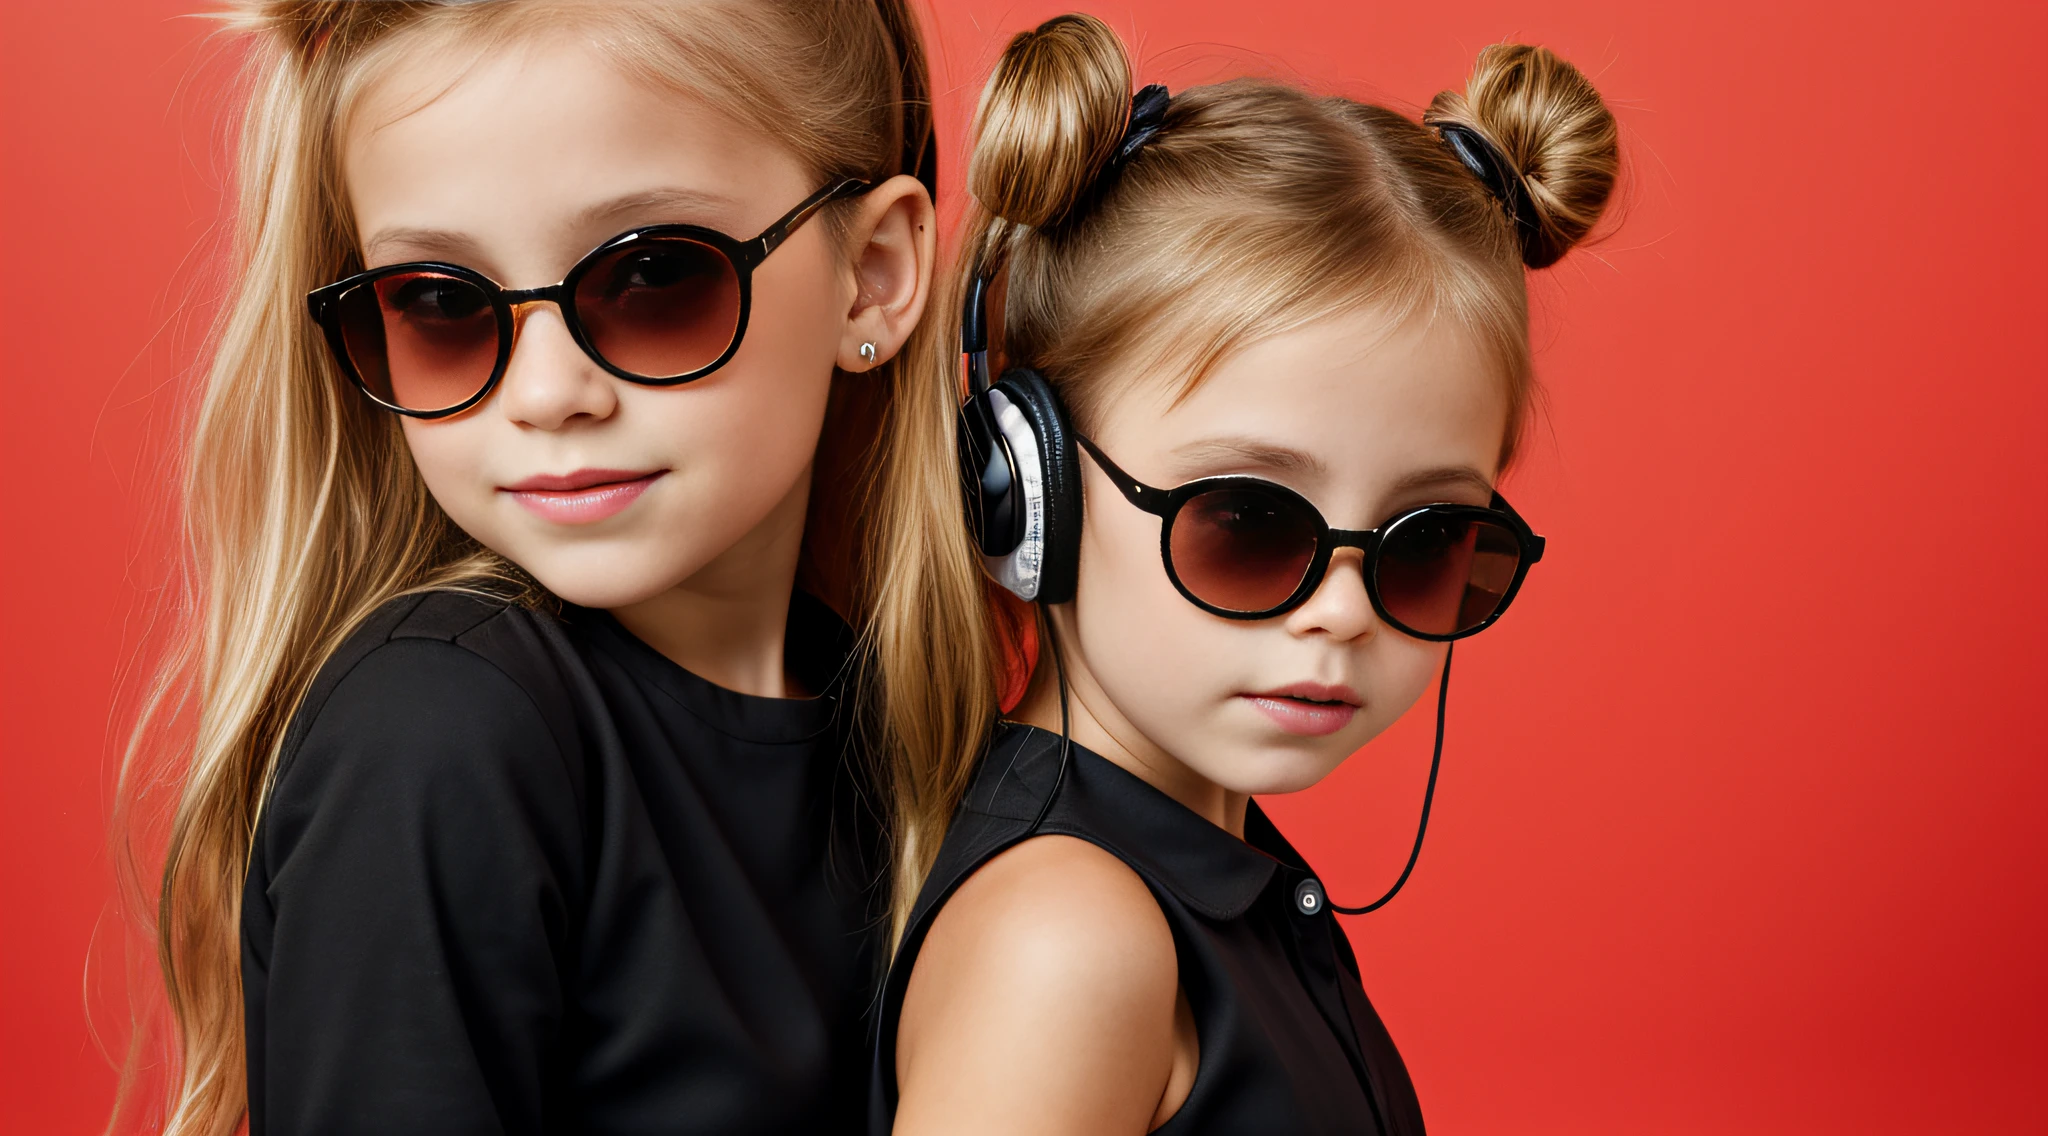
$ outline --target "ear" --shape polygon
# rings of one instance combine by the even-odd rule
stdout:
[[[857,198],[857,209],[847,225],[849,259],[854,275],[855,294],[838,353],[837,366],[848,372],[865,372],[898,353],[923,314],[932,283],[936,242],[936,217],[931,198],[919,180],[898,174]],[[872,343],[874,351],[872,363],[862,356],[861,346]]]

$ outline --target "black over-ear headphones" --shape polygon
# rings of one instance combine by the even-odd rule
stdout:
[[[988,367],[987,292],[991,277],[979,274],[969,287],[962,316],[962,349],[968,360],[969,391],[958,417],[957,440],[968,521],[993,579],[1025,601],[1056,604],[1073,599],[1078,567],[1082,506],[1077,450],[1066,414],[1049,382],[1035,370],[1014,367],[992,385]]]
[[[969,393],[958,414],[956,434],[967,520],[992,578],[1021,600],[1048,605],[1072,601],[1076,590],[1082,511],[1077,449],[1064,411],[1049,382],[1037,371],[1015,367],[991,385],[988,366],[987,293],[992,275],[979,271],[970,285],[963,309],[962,346],[969,372]],[[1057,773],[1028,830],[1036,833],[1058,795],[1072,759],[1068,691],[1060,647],[1049,620],[1042,625],[1057,672],[1061,748]]]

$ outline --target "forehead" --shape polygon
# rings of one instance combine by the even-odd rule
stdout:
[[[806,180],[793,155],[700,100],[629,77],[583,37],[565,28],[561,34],[478,49],[433,33],[397,47],[373,75],[342,126],[342,173],[360,235],[368,243],[382,230],[457,230],[481,240],[508,232],[575,226],[606,201],[655,198],[692,201],[691,216],[672,218],[740,230],[782,197],[801,198]]]
[[[1157,452],[1200,451],[1205,440],[1224,439],[1300,451],[1334,479],[1347,484],[1391,483],[1419,469],[1469,465],[1490,480],[1495,476],[1508,416],[1509,386],[1476,336],[1452,319],[1415,317],[1396,322],[1376,310],[1362,309],[1333,315],[1248,345],[1223,359],[1191,390],[1171,377],[1129,385],[1105,407],[1104,429],[1141,437]]]

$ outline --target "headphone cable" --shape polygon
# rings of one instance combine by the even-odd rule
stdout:
[[[1048,607],[1039,604],[1040,623],[1054,662],[1059,696],[1061,749],[1059,766],[1052,785],[1025,835],[1036,833],[1046,817],[1062,785],[1070,763],[1071,749],[1069,701],[1062,654],[1056,634],[1053,629],[1053,617]]]
[[[1454,644],[1447,644],[1444,666],[1440,682],[1433,753],[1415,841],[1405,867],[1390,889],[1371,904],[1360,907],[1344,907],[1331,901],[1327,904],[1332,912],[1345,915],[1362,915],[1371,913],[1386,905],[1405,885],[1417,863],[1427,829],[1442,756],[1447,698]]]

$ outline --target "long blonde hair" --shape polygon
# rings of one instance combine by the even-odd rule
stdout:
[[[689,93],[781,144],[817,172],[879,180],[904,172],[933,181],[927,65],[908,0],[729,0],[708,4],[472,3],[242,0],[228,18],[251,42],[240,143],[235,292],[222,318],[185,460],[184,529],[189,561],[188,625],[165,664],[124,761],[117,796],[128,822],[153,784],[177,787],[156,901],[155,942],[175,1035],[162,1130],[182,1136],[233,1132],[246,1109],[238,915],[252,837],[287,724],[323,662],[370,612],[397,594],[429,588],[473,588],[531,603],[547,598],[523,573],[465,536],[436,505],[413,466],[396,421],[341,382],[302,304],[306,291],[356,268],[356,244],[336,153],[351,107],[405,46],[433,36],[436,43],[481,52],[552,27],[591,36],[627,73]],[[950,365],[928,326],[889,364],[835,388],[821,447],[803,573],[848,612],[864,643],[863,721],[880,761],[897,840],[916,840],[932,814],[915,772],[969,763],[988,727],[995,684],[983,590],[952,477]],[[132,1046],[113,1126],[150,1108],[140,1091],[147,1046]]]
[[[1088,430],[1113,383],[1148,364],[1181,376],[1190,390],[1218,360],[1246,345],[1343,310],[1371,306],[1395,317],[1449,319],[1469,330],[1495,361],[1509,397],[1510,423],[1500,450],[1503,468],[1513,458],[1532,390],[1525,268],[1551,265],[1594,228],[1619,172],[1616,123],[1598,93],[1576,69],[1540,46],[1498,45],[1483,50],[1464,91],[1439,94],[1420,123],[1387,109],[1262,81],[1238,80],[1174,94],[1154,136],[1116,165],[1132,107],[1131,64],[1116,33],[1093,17],[1067,14],[1013,37],[984,89],[974,127],[960,289],[977,274],[996,274],[988,329],[993,366],[1034,368],[1047,378],[1081,429]],[[1438,130],[1456,126],[1475,132],[1502,155],[1530,204],[1523,225],[1444,144]],[[956,766],[923,775],[956,802],[970,770]]]

